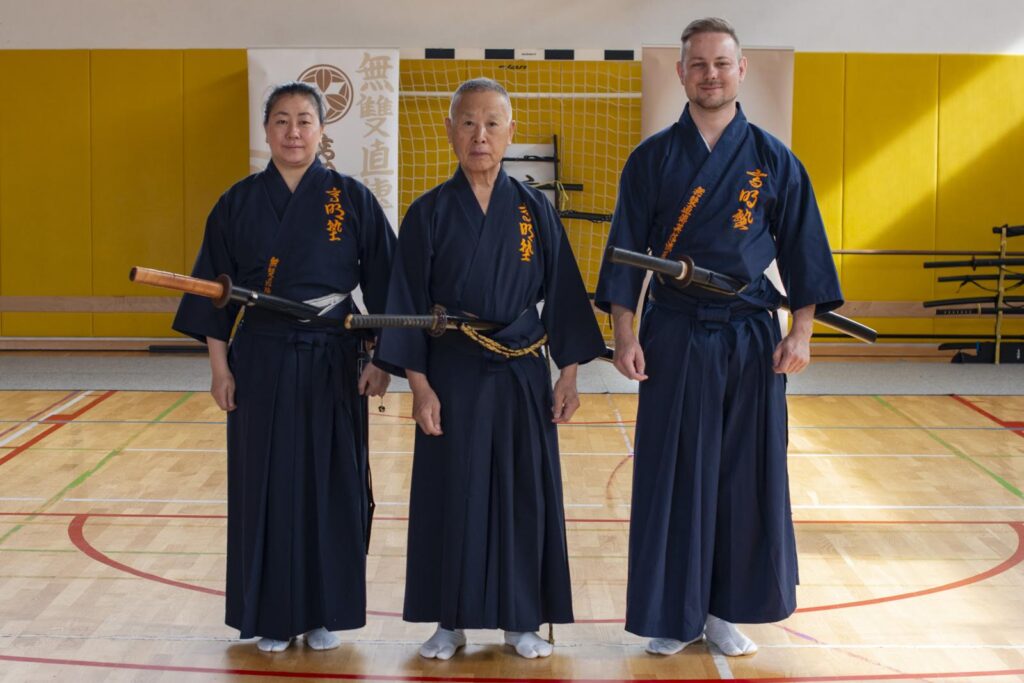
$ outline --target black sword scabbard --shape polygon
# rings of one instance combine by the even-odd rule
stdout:
[[[696,266],[692,258],[685,256],[679,261],[671,260],[609,246],[606,252],[606,259],[610,262],[648,270],[663,276],[663,282],[681,289],[693,284],[727,295],[736,295],[743,291],[746,284],[730,276]],[[834,312],[830,311],[814,315],[815,319],[823,324],[867,343],[874,343],[877,338],[877,332],[871,328]],[[789,310],[789,301],[784,295],[780,301],[780,307]]]

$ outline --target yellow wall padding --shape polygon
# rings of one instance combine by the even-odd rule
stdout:
[[[138,287],[128,281],[127,274],[132,265],[143,265],[164,270],[177,270],[184,261],[184,223],[182,99],[183,79],[181,51],[93,51],[92,56],[92,126],[94,293],[101,296],[139,294]],[[151,336],[166,334],[172,317],[168,314],[137,315],[112,313],[94,315],[94,329],[96,336]]]
[[[794,65],[794,77],[795,81],[793,111],[793,149],[813,178],[813,185],[832,248],[837,250],[843,242],[843,150],[845,54],[797,54]]]
[[[1024,153],[1024,56],[837,54],[804,53],[795,55],[794,148],[810,172],[834,249],[994,250],[998,246],[990,228],[1000,223],[1024,223],[1024,194],[1016,189],[1014,165]],[[936,277],[958,271],[923,270],[923,261],[953,259],[958,257],[843,256],[841,272],[847,300],[907,301],[957,297],[956,285],[937,284]],[[865,319],[884,333],[992,334],[994,318],[938,318]],[[1024,334],[1024,317],[1010,316],[1003,327],[1006,334]],[[1010,250],[1024,250],[1024,244],[1009,242]],[[983,292],[964,287],[960,295]],[[836,241],[837,206],[840,241]]]
[[[92,247],[90,230],[89,51],[0,51],[0,198],[0,294],[11,296],[91,295],[92,291]],[[3,313],[1,333],[10,336],[90,336],[93,321],[88,313]]]
[[[242,50],[0,51],[0,296],[158,295],[163,293],[127,283],[127,268],[136,264],[178,271],[190,270],[209,209],[224,190],[248,172],[248,120],[246,51]],[[1024,153],[1024,56],[798,53],[795,62],[793,147],[811,173],[833,249],[997,249],[993,225],[1024,223],[1024,202],[1017,170]],[[448,95],[463,79],[483,75],[497,78],[514,92],[639,92],[639,63],[405,60],[401,69],[401,206],[448,176],[455,164],[442,131]],[[518,142],[541,142],[560,134],[563,180],[583,183],[587,192],[570,195],[572,209],[602,212],[613,209],[616,179],[627,154],[639,140],[639,99],[587,97],[517,99]],[[851,300],[903,301],[956,296],[955,285],[937,285],[938,271],[921,269],[922,257],[845,256],[840,263],[845,296]],[[7,313],[0,315],[0,334],[11,336],[170,336],[170,314]],[[969,319],[867,319],[883,332],[991,334],[993,318]],[[571,240],[592,288],[606,226],[567,220]],[[1010,316],[1003,331],[1024,334],[1024,316]],[[443,93],[429,97],[405,97],[410,91]],[[1010,241],[1010,250],[1024,251],[1020,238]]]
[[[1024,57],[992,55],[943,55],[940,59],[936,249],[946,250],[998,250],[998,237],[990,231],[995,225],[1024,223],[1024,184],[1020,170],[1024,157]],[[935,331],[956,334],[993,332],[993,318],[939,319]],[[970,295],[982,296],[987,293],[969,285],[958,291],[955,283],[935,283],[934,299]],[[1003,332],[1024,334],[1024,316],[1007,316]],[[1008,251],[1024,251],[1023,237],[1007,241]],[[949,275],[968,271],[944,269],[940,274]],[[994,275],[994,268],[976,271]],[[1011,293],[1024,294],[1024,286]]]
[[[131,265],[142,265],[180,272],[190,272],[209,210],[222,192],[248,173],[247,63],[245,50],[137,51],[0,51],[0,84],[5,100],[0,115],[0,253],[0,296],[173,296],[166,291],[129,284],[126,276]],[[84,313],[4,313],[0,333],[9,336],[172,336],[170,314]],[[26,131],[26,121],[34,117],[45,123],[36,135]]]
[[[842,244],[843,230],[843,149],[845,54],[797,54],[794,62],[793,149],[813,179],[813,186],[831,247],[837,250]],[[842,278],[843,258],[835,256],[836,269]],[[830,329],[816,324],[815,333],[835,333]]]
[[[190,272],[202,238],[207,216],[220,195],[236,182],[248,175],[249,126],[247,57],[244,50],[191,50],[184,53],[184,176],[185,227],[184,260],[178,267],[183,272]]]

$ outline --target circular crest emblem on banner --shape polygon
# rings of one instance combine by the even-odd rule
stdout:
[[[327,64],[318,64],[307,69],[298,77],[299,81],[315,85],[323,93],[327,108],[326,117],[324,123],[329,124],[341,120],[350,110],[354,97],[354,89],[350,79],[340,68]]]

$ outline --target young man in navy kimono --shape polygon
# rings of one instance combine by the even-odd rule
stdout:
[[[751,284],[736,297],[691,287],[682,291],[652,278],[637,339],[632,326],[644,275],[643,271],[604,262],[595,303],[614,317],[616,367],[628,378],[640,381],[633,482],[626,629],[650,639],[647,652],[670,655],[703,636],[727,655],[751,654],[758,648],[732,624],[783,620],[796,609],[797,557],[790,508],[786,454],[788,440],[785,377],[807,366],[813,315],[841,306],[842,295],[811,184],[800,162],[780,141],[747,121],[736,99],[747,66],[732,26],[719,18],[693,21],[683,33],[678,75],[689,101],[677,123],[642,142],[631,155],[623,171],[608,245],[668,258],[690,255],[696,264]],[[783,339],[775,313],[780,295],[762,273],[777,258],[794,315],[792,327]]]
[[[462,629],[503,629],[505,642],[526,658],[547,657],[553,649],[535,633],[542,623],[573,622],[556,424],[568,421],[579,405],[576,388],[577,365],[600,355],[605,347],[570,247],[555,209],[541,193],[507,176],[500,164],[514,131],[511,106],[505,88],[488,78],[464,82],[453,97],[445,128],[459,164],[452,178],[414,201],[403,220],[386,308],[393,314],[425,314],[434,304],[501,325],[484,336],[453,330],[434,338],[418,330],[388,329],[383,331],[377,359],[407,370],[417,425],[411,492],[404,619],[413,622],[437,622],[436,633],[419,649],[423,657],[448,659],[467,642]],[[540,354],[545,341],[561,373],[552,391],[547,359]]]
[[[210,214],[192,275],[209,280],[224,273],[242,287],[330,308],[323,316],[338,321],[333,327],[313,326],[256,308],[247,309],[228,347],[239,306],[215,308],[208,299],[185,295],[172,327],[208,344],[212,375],[211,392],[219,407],[227,412],[227,533],[226,624],[239,629],[243,638],[262,636],[257,647],[266,652],[283,651],[302,633],[307,646],[319,650],[335,648],[341,641],[332,631],[359,628],[365,624],[365,562],[369,520],[368,455],[365,444],[366,394],[383,396],[390,378],[376,366],[359,367],[359,342],[343,330],[339,319],[356,309],[348,293],[359,286],[370,311],[382,312],[396,238],[378,202],[364,185],[322,165],[317,158],[326,110],[322,94],[309,84],[293,82],[276,87],[267,100],[263,122],[272,157],[265,170],[240,181],[222,195]]]

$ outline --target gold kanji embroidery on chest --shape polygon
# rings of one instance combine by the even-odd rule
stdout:
[[[749,178],[746,188],[741,188],[738,199],[740,207],[731,217],[733,228],[742,231],[747,231],[754,222],[754,209],[757,205],[760,194],[760,189],[764,184],[763,180],[768,175],[760,169],[745,171]]]
[[[334,187],[324,192],[328,197],[328,202],[324,204],[324,207],[327,218],[326,228],[328,235],[328,241],[340,241],[340,236],[343,230],[343,225],[345,216],[345,212],[341,203],[341,190]]]
[[[534,224],[525,203],[519,205],[520,220],[519,224],[520,234],[520,244],[519,248],[520,258],[522,262],[531,262],[534,252],[534,243],[535,237],[534,228]]]

